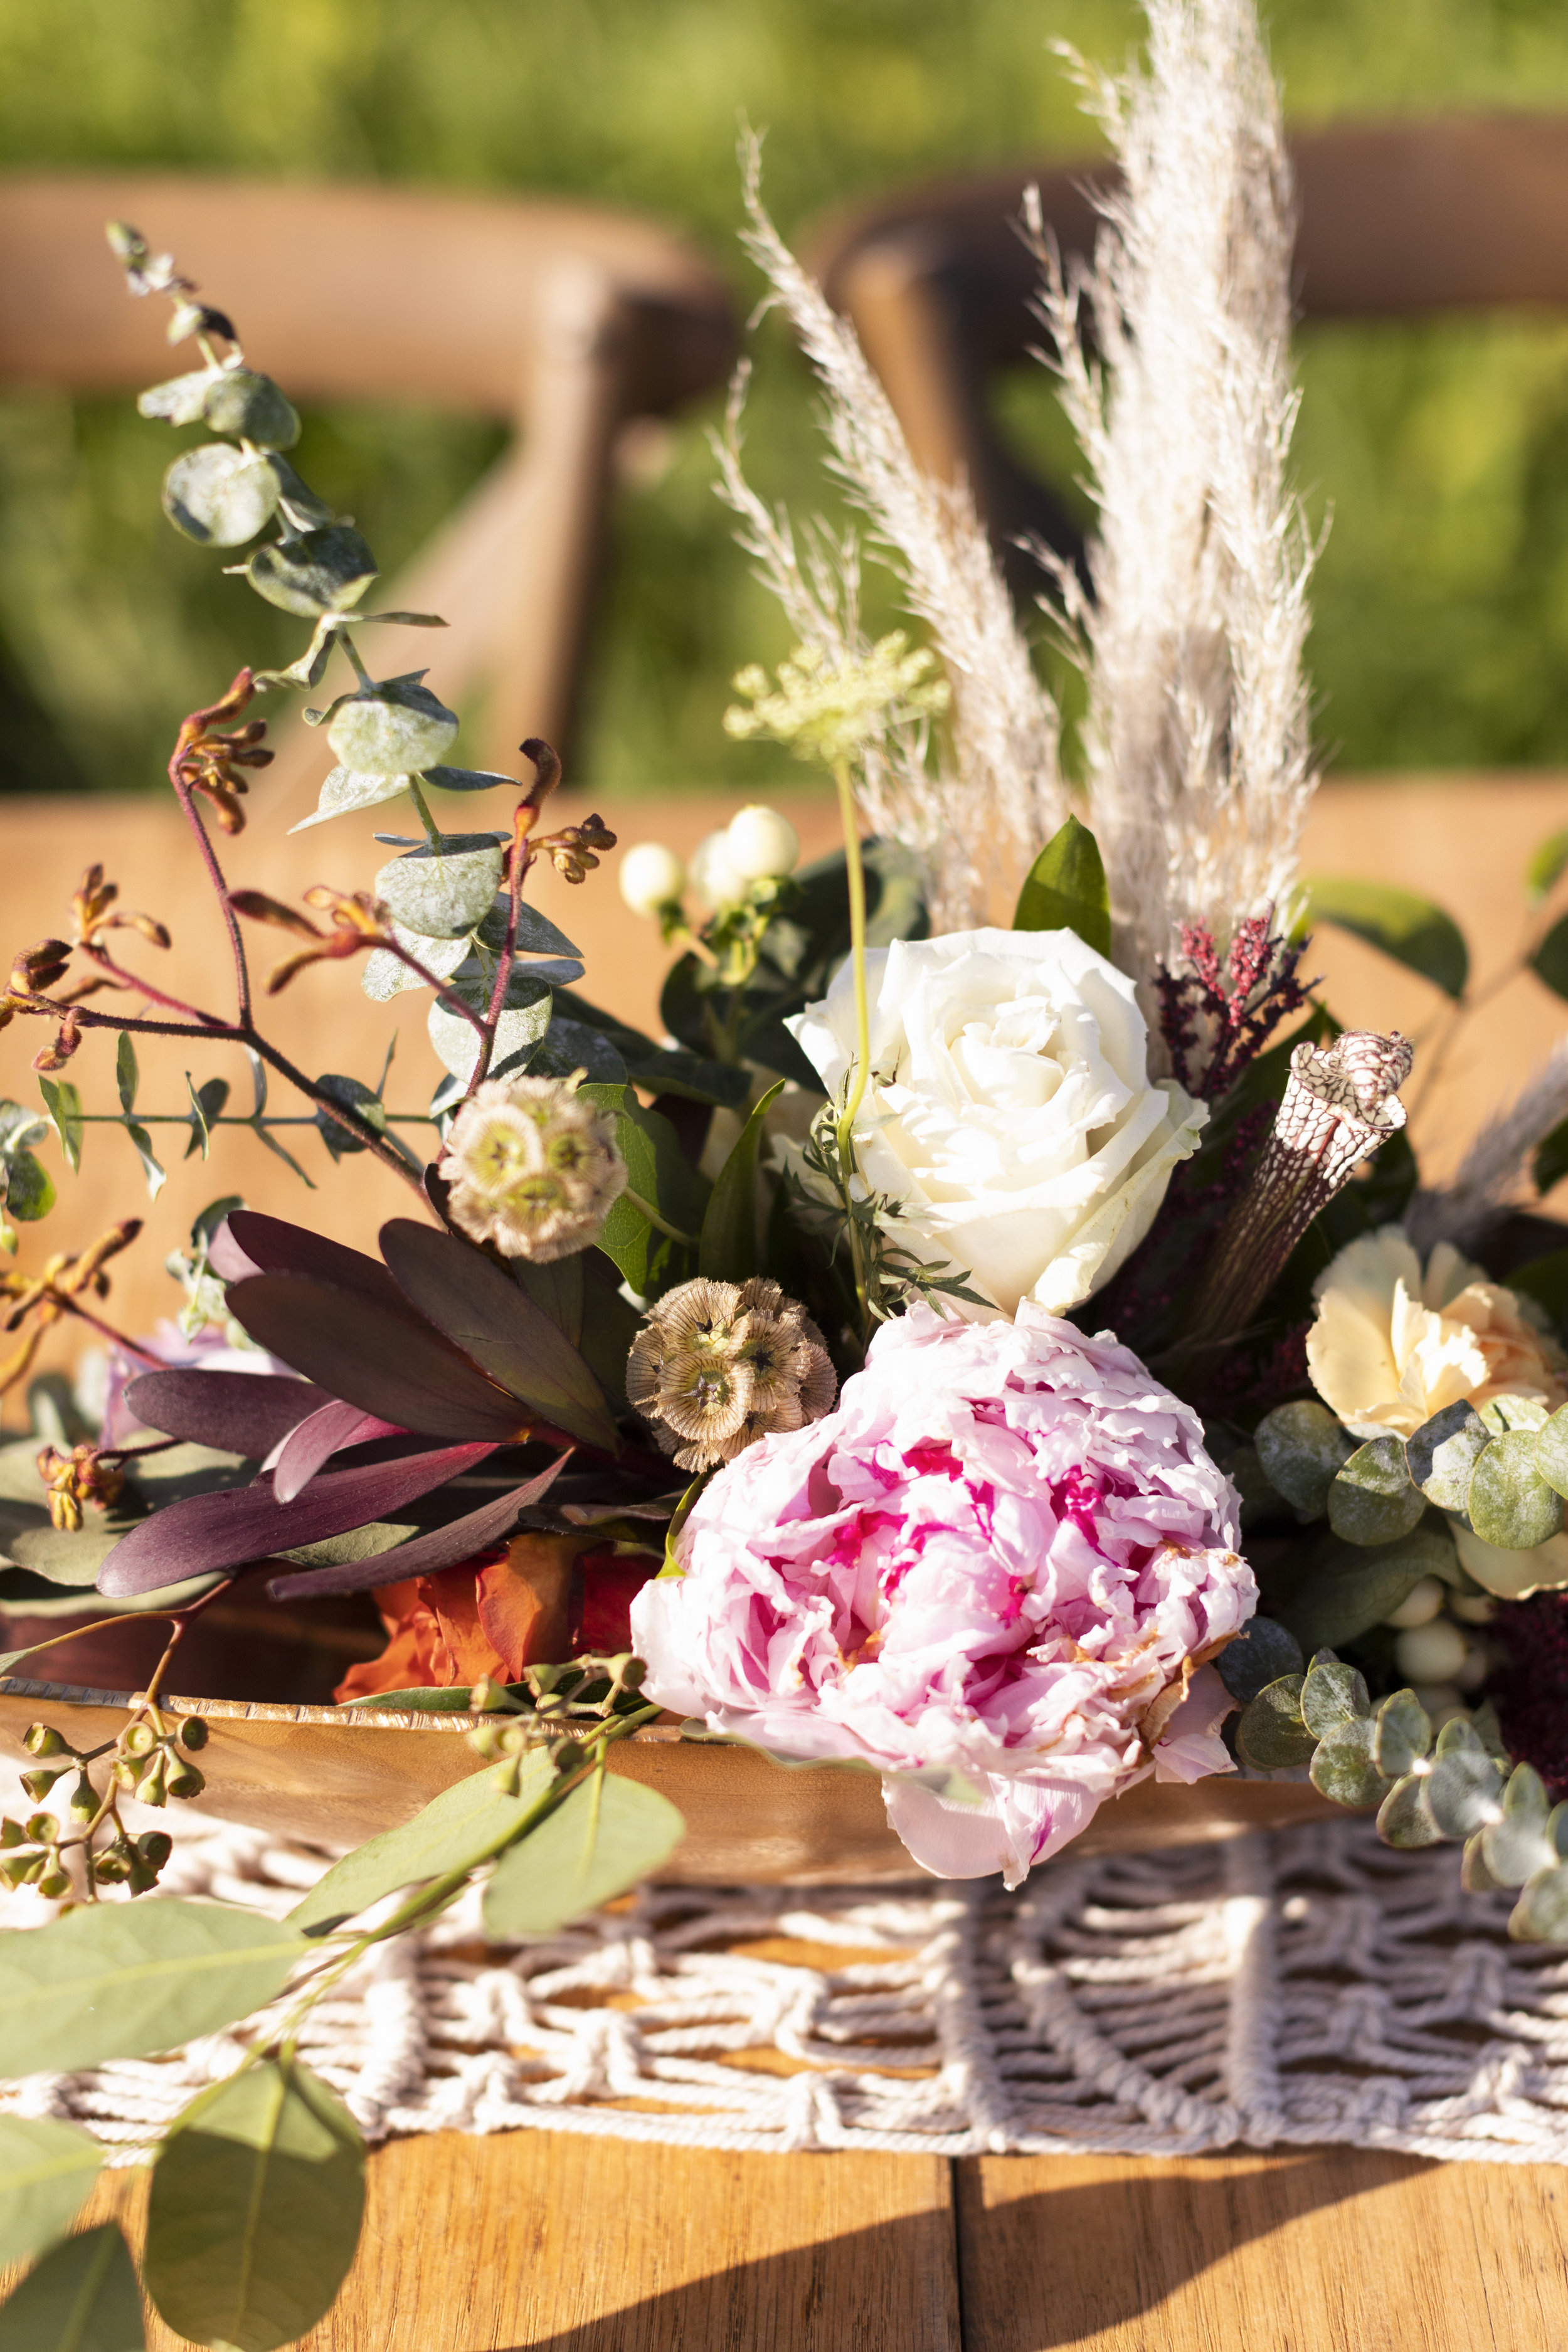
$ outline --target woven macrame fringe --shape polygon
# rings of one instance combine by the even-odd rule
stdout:
[[[484,2134],[531,2128],[744,2151],[861,2149],[944,2155],[1118,2151],[1159,2156],[1339,2142],[1439,2158],[1568,2162],[1568,1961],[1552,1949],[1508,1942],[1508,1899],[1464,1895],[1453,1849],[1391,1854],[1362,1822],[1347,1820],[1218,1845],[1048,1865],[1011,1898],[991,1883],[889,1890],[645,1887],[631,1904],[521,1948],[485,1948],[473,1895],[428,1932],[381,1947],[310,2015],[300,2048],[374,2139],[445,2128]],[[0,2109],[74,2118],[129,2156],[241,2058],[245,2039],[223,2033],[157,2060],[118,2062],[79,2075],[31,2077],[0,2092]],[[178,1841],[163,1891],[285,1913],[327,1865],[323,1853],[199,1817],[197,1808],[168,1819]],[[26,1892],[0,1906],[5,1926],[42,1924],[49,1908]],[[775,1956],[780,1941],[816,1947],[810,1966]]]

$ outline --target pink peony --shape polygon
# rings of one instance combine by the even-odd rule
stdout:
[[[1109,1336],[1093,1339],[1026,1302],[1014,1323],[947,1321],[922,1305],[880,1330],[834,1412],[813,1425],[763,1438],[719,1472],[700,1498],[677,1544],[684,1573],[649,1582],[633,1601],[632,1628],[651,1698],[721,1731],[801,1759],[861,1759],[897,1777],[883,1782],[890,1819],[915,1859],[940,1876],[1005,1874],[1009,1886],[1083,1828],[1100,1803],[1149,1773],[1186,1781],[1233,1767],[1216,1728],[1231,1702],[1205,1659],[1245,1624],[1257,1604],[1253,1572],[1236,1551],[1237,1496],[1205,1452],[1199,1418]],[[956,1772],[983,1801],[953,1801],[928,1776]]]

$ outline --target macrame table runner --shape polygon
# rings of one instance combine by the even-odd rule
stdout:
[[[443,2127],[486,2134],[528,2127],[731,2149],[1050,2154],[1109,2149],[1157,2156],[1336,2141],[1438,2158],[1568,2162],[1568,1958],[1506,1938],[1509,1901],[1462,1894],[1456,1848],[1394,1855],[1350,1819],[1222,1844],[1047,1865],[1012,1897],[989,1882],[896,1890],[646,1887],[620,1906],[524,1948],[486,1948],[473,1893],[429,1931],[381,1947],[311,2014],[300,2047],[374,2139]],[[33,2077],[0,2090],[0,2108],[75,2118],[110,2144],[139,2142],[240,2060],[242,2042],[223,2033],[159,2060],[114,2063],[81,2075]],[[170,1808],[176,1845],[162,1889],[285,1914],[327,1864],[322,1852]],[[50,1908],[28,1892],[0,1904],[5,1926],[43,1924]],[[0,1781],[4,1811],[32,1810],[15,1786]]]

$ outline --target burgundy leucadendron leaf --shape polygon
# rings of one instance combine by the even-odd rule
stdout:
[[[294,1429],[329,1402],[323,1391],[307,1381],[274,1374],[183,1369],[141,1373],[127,1385],[126,1402],[139,1421],[168,1436],[262,1460]]]
[[[191,1496],[160,1510],[132,1528],[110,1553],[99,1573],[98,1590],[120,1597],[151,1591],[197,1575],[230,1570],[391,1515],[496,1451],[492,1443],[455,1445],[322,1475],[294,1502],[279,1505],[266,1476],[245,1487]]]
[[[401,1291],[424,1317],[493,1379],[571,1435],[614,1455],[621,1444],[598,1382],[582,1356],[552,1321],[495,1264],[471,1244],[408,1220],[393,1220],[382,1227],[379,1238],[384,1257]]]
[[[421,1319],[395,1289],[395,1308],[307,1276],[269,1273],[236,1284],[227,1291],[227,1309],[255,1339],[330,1393],[389,1423],[438,1438],[515,1441],[537,1417],[493,1384],[474,1364]]]
[[[302,1276],[396,1308],[404,1306],[399,1290],[384,1265],[374,1258],[291,1223],[251,1210],[233,1211],[224,1223],[239,1254],[250,1263],[247,1271]]]
[[[381,1437],[405,1433],[403,1428],[362,1412],[357,1406],[334,1400],[324,1403],[288,1434],[271,1465],[274,1496],[279,1504],[292,1501],[312,1480],[331,1455],[349,1447]]]
[[[510,1533],[519,1512],[539,1502],[572,1455],[569,1449],[533,1479],[460,1518],[371,1559],[292,1572],[269,1580],[267,1589],[271,1599],[281,1601],[356,1592],[416,1577],[429,1576],[458,1566]]]

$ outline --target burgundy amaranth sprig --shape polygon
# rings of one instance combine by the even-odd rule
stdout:
[[[1270,932],[1271,910],[1237,924],[1223,963],[1211,929],[1203,923],[1182,926],[1182,953],[1188,969],[1173,972],[1162,964],[1155,972],[1162,1031],[1174,1074],[1191,1096],[1208,1102],[1217,1101],[1236,1085],[1283,1020],[1307,1004],[1310,983],[1300,984],[1296,974],[1309,941],[1293,944]]]
[[[1363,1162],[1406,1122],[1397,1090],[1409,1074],[1415,1055],[1411,1045],[1396,1031],[1387,1034],[1348,1031],[1330,1045],[1299,1043],[1290,1056],[1290,1076],[1271,1132],[1252,1179],[1218,1235],[1197,1290],[1184,1342],[1197,1345],[1245,1328],[1312,1221]]]

